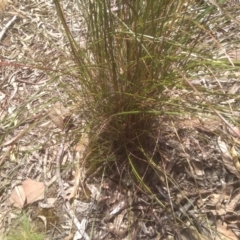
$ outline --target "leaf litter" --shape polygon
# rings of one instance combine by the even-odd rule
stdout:
[[[19,18],[5,33],[1,48],[1,62],[5,64],[4,70],[1,74],[1,130],[4,134],[1,143],[1,167],[0,224],[0,233],[4,234],[10,227],[6,222],[11,222],[13,207],[22,208],[28,203],[28,212],[43,217],[45,228],[49,219],[38,211],[45,208],[54,209],[59,217],[59,222],[55,223],[60,232],[50,239],[63,239],[72,235],[76,239],[89,239],[92,231],[92,239],[158,239],[163,236],[181,235],[183,239],[195,239],[195,231],[181,229],[176,225],[173,231],[172,226],[174,217],[181,219],[189,225],[193,225],[201,232],[206,234],[211,239],[236,239],[240,236],[239,231],[239,186],[238,181],[239,173],[234,164],[237,148],[231,151],[232,147],[239,144],[234,133],[240,129],[236,126],[230,129],[228,138],[223,140],[217,136],[223,131],[221,121],[206,118],[198,119],[193,118],[174,123],[172,127],[168,126],[162,126],[165,130],[159,142],[159,150],[164,157],[162,163],[165,167],[166,175],[161,177],[163,183],[166,183],[165,176],[179,182],[175,186],[181,187],[181,192],[172,185],[167,190],[164,186],[157,186],[157,195],[165,207],[160,208],[152,196],[148,196],[138,191],[134,183],[129,182],[124,186],[120,186],[111,178],[101,179],[96,175],[86,180],[75,167],[78,163],[78,157],[85,148],[77,145],[75,149],[71,148],[71,139],[66,138],[66,142],[59,159],[58,170],[56,166],[56,161],[59,151],[59,139],[66,135],[65,126],[71,116],[76,126],[79,122],[63,106],[67,100],[63,92],[56,92],[56,83],[49,78],[44,71],[25,66],[8,64],[13,60],[21,62],[25,60],[35,65],[34,60],[38,59],[37,66],[46,67],[46,58],[48,58],[48,69],[61,69],[61,63],[68,52],[63,50],[66,43],[61,33],[54,8],[50,2],[40,1],[34,2],[24,1],[8,6],[5,15],[1,18],[2,26],[6,26],[11,20],[13,14]],[[215,81],[211,79],[202,79],[207,89],[215,88],[219,83],[226,89],[235,86],[229,90],[236,95],[239,91],[239,85],[236,80],[230,79],[226,76]],[[83,143],[88,143],[88,136],[83,136]],[[77,33],[78,26],[74,22],[73,26]],[[62,190],[58,182],[62,178]],[[60,175],[56,178],[57,170]],[[216,222],[212,216],[218,218]],[[60,195],[65,196],[63,201]],[[33,217],[33,222],[38,220]],[[10,207],[6,199],[10,201]]]

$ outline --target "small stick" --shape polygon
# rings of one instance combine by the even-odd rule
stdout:
[[[2,41],[4,36],[7,31],[13,24],[16,20],[17,18],[16,14],[15,16],[13,16],[11,20],[7,23],[0,33],[0,43]]]

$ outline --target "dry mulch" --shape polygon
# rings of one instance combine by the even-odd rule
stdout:
[[[56,80],[53,75],[63,70],[62,63],[69,59],[69,51],[53,5],[48,1],[31,1],[11,2],[1,16],[1,26],[5,26],[12,21],[1,40],[0,51],[1,60],[0,103],[0,131],[1,135],[0,174],[1,184],[0,193],[0,236],[5,234],[11,227],[16,217],[24,210],[38,230],[46,232],[46,239],[81,239],[82,235],[86,239],[198,239],[196,229],[203,235],[202,239],[218,239],[217,231],[234,239],[240,238],[239,211],[239,173],[234,150],[238,150],[239,140],[234,131],[240,131],[235,125],[231,128],[218,118],[210,120],[207,115],[201,118],[184,118],[180,121],[169,123],[160,118],[159,137],[157,148],[159,155],[160,176],[161,184],[155,181],[155,176],[147,180],[153,182],[152,189],[155,195],[147,195],[141,191],[135,183],[126,178],[121,185],[110,177],[100,178],[96,173],[85,179],[84,171],[79,164],[87,138],[82,137],[82,142],[75,147],[71,134],[82,122],[72,112],[72,102],[58,85],[67,79]],[[224,88],[235,94],[239,92],[238,73],[233,73],[230,80],[229,74],[218,80]],[[70,0],[63,4],[70,23],[75,32],[82,26],[74,17],[77,8]],[[30,199],[30,194],[36,187],[36,182],[44,184],[44,196],[40,199]],[[216,87],[216,82],[205,79],[203,82],[195,82],[211,89]],[[9,201],[14,191],[19,198],[24,198],[23,202]],[[72,118],[73,126],[66,130],[65,125]],[[25,189],[26,179],[29,187]],[[83,42],[80,36],[78,42]]]

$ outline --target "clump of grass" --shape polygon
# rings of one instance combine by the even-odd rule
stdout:
[[[74,77],[75,81],[63,83],[66,90],[77,106],[81,98],[81,109],[84,113],[87,129],[90,129],[90,140],[87,164],[94,167],[106,162],[110,173],[117,172],[122,178],[125,173],[132,175],[148,189],[145,183],[148,177],[159,171],[158,141],[159,135],[164,130],[161,126],[163,121],[173,120],[182,115],[190,115],[205,112],[210,112],[209,102],[203,103],[194,97],[194,92],[186,79],[198,78],[202,74],[211,76],[215,74],[221,75],[224,66],[229,64],[214,60],[213,53],[222,46],[211,34],[209,28],[210,24],[216,24],[217,20],[213,13],[214,8],[206,5],[200,6],[193,1],[181,0],[156,1],[152,0],[116,1],[114,7],[111,0],[102,0],[90,1],[80,0],[76,2],[85,23],[86,31],[84,48],[77,43],[73,36],[62,11],[59,1],[55,0],[57,10],[70,43],[72,56],[75,65],[69,68],[68,74]],[[208,98],[213,93],[199,87],[204,97]]]
[[[164,199],[171,202],[170,195],[172,185],[186,198],[183,198],[192,205],[182,189],[172,175],[166,173],[161,156],[162,152],[161,145],[167,138],[162,138],[166,131],[166,127],[181,118],[201,115],[213,117],[217,113],[216,109],[227,117],[231,115],[226,107],[220,104],[227,96],[221,87],[209,89],[201,85],[193,85],[191,80],[198,80],[202,77],[217,79],[224,75],[227,70],[234,71],[236,67],[225,59],[221,60],[216,58],[219,52],[224,50],[212,31],[216,26],[220,28],[221,24],[225,25],[229,20],[227,16],[217,13],[215,6],[184,0],[155,0],[115,1],[115,7],[110,0],[99,0],[93,1],[79,0],[75,2],[79,9],[79,21],[83,19],[85,31],[84,44],[77,42],[76,34],[67,23],[59,1],[55,0],[56,7],[71,48],[71,57],[74,62],[73,66],[68,65],[65,77],[68,81],[61,81],[65,90],[76,107],[78,114],[84,117],[85,129],[80,128],[76,131],[87,131],[90,141],[83,161],[88,169],[88,174],[100,166],[106,166],[107,172],[113,178],[120,180],[134,179],[136,184],[150,195],[157,192],[156,186],[162,186],[169,191],[169,198]],[[181,219],[174,215],[174,221],[170,221],[174,230],[180,222],[184,228],[190,229]],[[154,195],[154,200],[169,213],[167,205]],[[193,223],[192,218],[185,214],[184,218]],[[187,161],[189,166],[191,172],[191,163]]]
[[[10,229],[7,235],[6,239],[9,240],[43,240],[45,236],[44,235],[43,233],[38,232],[31,222],[30,221],[26,214],[22,214],[22,215],[18,217],[13,225]]]

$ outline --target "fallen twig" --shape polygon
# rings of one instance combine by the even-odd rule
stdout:
[[[16,20],[17,18],[16,14],[15,16],[13,16],[11,20],[7,23],[0,33],[0,43],[2,41],[4,36],[6,32],[13,24]]]

